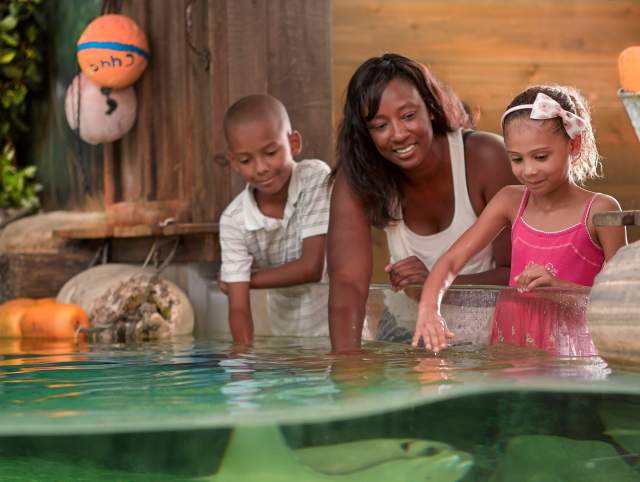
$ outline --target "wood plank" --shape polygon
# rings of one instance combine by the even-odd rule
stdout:
[[[0,254],[0,302],[19,297],[39,298],[44,297],[55,297],[64,284],[74,276],[88,267],[94,255],[91,251],[79,250],[72,252],[41,254]]]
[[[156,236],[162,236],[166,237],[179,235],[179,236],[200,234],[219,233],[219,223],[191,223],[189,224],[170,224],[165,226],[153,225],[115,226],[103,224],[88,227],[76,228],[61,228],[53,231],[54,236],[69,239],[92,239],[115,238],[132,238]]]
[[[593,215],[593,223],[597,226],[640,226],[640,210],[629,210],[625,211],[614,211],[597,213]]]
[[[191,133],[185,143],[183,155],[185,160],[184,167],[185,181],[191,180],[191,185],[185,191],[190,201],[192,221],[197,222],[217,219],[215,215],[215,193],[218,189],[219,181],[212,170],[213,164],[210,159],[216,136],[221,137],[220,132],[215,132],[212,126],[211,97],[220,89],[223,82],[212,73],[212,50],[209,40],[209,11],[217,7],[206,2],[192,2],[190,6],[191,10],[189,20],[185,10],[185,21],[190,21],[191,29],[186,38],[193,44],[188,48],[186,57],[188,65],[187,92],[187,117],[184,121],[186,125],[186,131]]]
[[[331,55],[314,55],[314,52],[330,52],[331,46],[330,1],[302,0],[294,2],[287,0],[270,0],[268,4],[267,25],[269,26],[268,39],[269,52],[268,77],[269,93],[280,99],[285,105],[289,113],[293,127],[301,132],[303,140],[302,158],[317,158],[332,163],[333,154],[332,127],[326,120],[332,118],[331,85]]]
[[[568,0],[561,2],[543,0],[535,2],[521,1],[428,1],[356,1],[333,2],[334,40],[337,44],[352,46],[341,53],[381,50],[402,52],[414,57],[421,51],[429,51],[431,58],[443,59],[460,56],[512,58],[554,58],[561,61],[587,56],[608,59],[612,53],[619,53],[620,38],[637,39],[637,28],[631,19],[640,15],[640,5],[633,0],[605,2],[599,1]]]
[[[220,260],[219,241],[217,234],[210,233],[196,235],[184,236],[180,238],[180,243],[173,259],[173,263],[180,263],[202,261],[214,262]],[[109,258],[111,262],[136,263],[142,263],[146,258],[153,244],[159,238],[151,237],[139,237],[137,238],[113,238],[109,240]],[[160,261],[166,258],[172,246],[171,244],[166,244],[160,248],[158,258]]]
[[[227,39],[228,97],[229,105],[246,95],[268,93],[268,63],[272,60],[269,56],[267,26],[267,2],[257,2],[250,0],[233,0],[226,3],[227,21],[226,25]],[[239,193],[244,187],[244,181],[235,173],[230,171],[230,178],[232,195]]]
[[[218,220],[226,207],[233,197],[235,182],[231,181],[233,175],[225,156],[225,143],[222,127],[224,112],[230,104],[229,84],[233,83],[228,74],[229,54],[229,41],[227,17],[227,0],[213,0],[210,4],[208,19],[208,43],[212,56],[212,60],[209,79],[210,101],[210,122],[207,127],[207,132],[211,143],[209,151],[210,155],[199,167],[203,175],[201,179],[195,181],[201,183],[198,187],[200,191],[199,200],[204,196],[213,201],[207,208],[205,220]]]

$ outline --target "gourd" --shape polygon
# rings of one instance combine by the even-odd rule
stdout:
[[[50,303],[35,303],[29,306],[20,321],[20,330],[22,338],[46,338],[50,339],[73,338],[78,334],[78,328],[83,327],[88,328],[89,324],[88,315],[79,306],[72,304]]]
[[[40,338],[55,339],[76,338],[78,327],[89,327],[88,315],[78,305],[56,303],[54,298],[33,299],[27,298],[18,298],[0,305],[0,338]]]
[[[20,321],[29,307],[34,303],[34,300],[29,298],[17,298],[0,305],[0,338],[17,338],[21,336],[20,325]]]

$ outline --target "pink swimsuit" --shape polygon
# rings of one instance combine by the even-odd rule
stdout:
[[[546,232],[538,230],[528,225],[522,216],[528,202],[530,192],[526,189],[521,203],[517,217],[513,223],[511,235],[512,247],[510,286],[517,286],[514,277],[521,273],[529,263],[539,264],[544,266],[559,279],[569,281],[586,286],[592,286],[595,277],[602,268],[604,261],[604,254],[602,249],[592,241],[586,222],[592,204],[597,194],[593,195],[585,207],[580,223],[556,232]]]
[[[563,293],[556,290],[535,290],[523,293],[507,288],[499,293],[493,318],[492,344],[502,342],[519,346],[535,347],[561,356],[592,356],[597,354],[589,332],[586,317],[587,293]],[[517,217],[512,226],[512,252],[510,286],[517,286],[514,277],[521,273],[529,263],[543,265],[558,278],[590,287],[604,263],[604,252],[591,239],[586,223],[587,217],[596,194],[592,196],[586,206],[580,223],[557,232],[544,232],[529,226],[522,217],[529,198],[529,191],[525,191]]]

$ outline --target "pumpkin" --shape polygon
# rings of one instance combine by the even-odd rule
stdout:
[[[97,84],[101,86],[119,89],[130,86],[141,76],[147,65],[149,57],[149,48],[147,38],[143,30],[129,17],[117,14],[109,14],[98,17],[87,26],[77,43],[77,58],[82,71]]]
[[[73,304],[45,303],[34,303],[28,307],[20,321],[20,328],[21,336],[25,338],[47,338],[52,339],[71,338],[75,338],[78,332],[78,327],[89,327],[88,315],[78,306]]]
[[[5,302],[5,303],[0,306],[0,338],[17,338],[21,336],[20,325],[21,320],[28,308],[36,302],[32,299],[28,298],[19,298]]]
[[[132,127],[136,121],[137,101],[133,87],[109,92],[104,91],[96,84],[82,73],[75,77],[67,90],[65,98],[65,112],[67,121],[72,130],[77,129],[79,124],[79,136],[86,142],[94,145],[112,142],[124,136]]]
[[[623,90],[629,92],[640,92],[640,46],[632,46],[623,50],[618,57],[618,67],[620,84]]]
[[[625,365],[632,368],[640,366],[640,322],[638,324],[640,308],[640,279],[638,275],[638,268],[640,264],[640,240],[619,249],[619,250],[605,265],[601,272],[596,276],[587,308],[587,317],[592,337],[599,354],[603,358],[611,365]]]

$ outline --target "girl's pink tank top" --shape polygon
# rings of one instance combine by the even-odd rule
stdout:
[[[517,284],[514,279],[530,263],[543,265],[558,278],[586,286],[592,286],[595,277],[601,269],[604,263],[604,252],[591,238],[586,222],[590,208],[597,194],[593,195],[586,204],[580,223],[557,232],[545,232],[534,228],[528,225],[522,216],[528,202],[530,192],[526,189],[517,216],[511,231],[512,250],[510,280],[509,285],[513,287]]]

